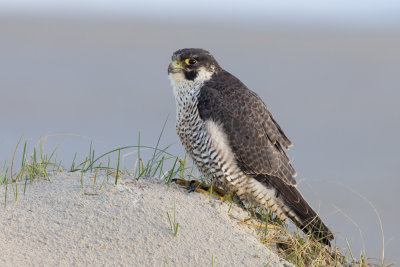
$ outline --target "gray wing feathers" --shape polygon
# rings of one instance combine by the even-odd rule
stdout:
[[[265,104],[259,97],[257,94],[249,90],[252,95],[254,96],[255,104],[255,105],[259,107],[258,110],[263,116],[264,120],[260,122],[259,122],[262,126],[265,133],[270,138],[274,145],[277,141],[282,146],[287,149],[293,145],[291,141],[286,136],[281,128],[278,124],[274,119],[271,114],[268,110]]]
[[[279,126],[274,120],[261,99],[233,76],[226,72],[223,72],[204,84],[201,89],[198,101],[198,108],[201,118],[204,120],[212,119],[222,125],[227,136],[238,164],[245,173],[254,175],[261,174],[273,175],[280,178],[286,183],[293,185],[297,184],[294,178],[296,173],[291,165],[288,157],[282,147],[287,148],[291,145],[290,141],[285,135]]]

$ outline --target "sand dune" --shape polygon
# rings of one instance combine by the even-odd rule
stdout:
[[[292,266],[271,252],[259,242],[252,230],[238,225],[228,214],[229,205],[215,200],[210,200],[205,194],[189,193],[175,185],[168,186],[153,179],[141,179],[136,181],[129,177],[121,178],[117,186],[113,185],[113,177],[107,183],[104,176],[97,176],[94,186],[94,174],[85,174],[81,182],[80,173],[59,173],[51,175],[49,181],[36,181],[27,187],[26,195],[22,195],[23,185],[19,185],[18,203],[14,202],[10,187],[8,193],[7,207],[0,209],[0,221],[2,228],[0,235],[0,266],[112,266],[207,266],[211,266],[214,259],[214,266]],[[173,217],[174,201],[176,206],[176,220],[179,224],[177,237],[173,234],[168,221],[167,212]],[[235,206],[229,211],[237,217],[243,218],[248,215],[240,208]],[[4,196],[5,185],[0,186],[0,196]]]

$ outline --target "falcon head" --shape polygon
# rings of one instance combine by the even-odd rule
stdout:
[[[185,81],[205,81],[211,78],[212,75],[220,70],[220,68],[217,62],[211,54],[207,51],[202,49],[192,48],[187,48],[176,51],[172,56],[172,61],[168,67],[168,73],[172,82],[176,84]]]

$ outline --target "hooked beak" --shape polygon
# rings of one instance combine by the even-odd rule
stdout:
[[[176,73],[181,71],[183,68],[181,62],[180,62],[176,60],[173,61],[173,62],[169,64],[168,69],[168,74],[172,73]]]

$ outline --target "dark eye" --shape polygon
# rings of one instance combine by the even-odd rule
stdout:
[[[185,63],[188,65],[193,65],[197,63],[197,60],[193,58],[187,58],[186,60],[185,58]]]

